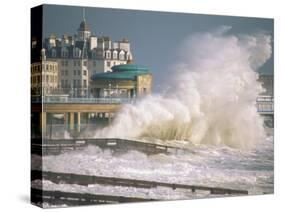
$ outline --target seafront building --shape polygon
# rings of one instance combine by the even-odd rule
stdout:
[[[90,97],[91,95],[90,90],[91,76],[98,73],[111,72],[113,66],[118,65],[126,64],[128,60],[134,60],[130,48],[130,43],[128,39],[124,38],[119,41],[114,42],[107,36],[99,37],[93,35],[84,17],[77,30],[77,33],[73,36],[64,35],[60,38],[52,34],[43,41],[43,48],[41,52],[41,58],[45,58],[45,61],[56,63],[58,71],[57,88],[56,90],[52,90],[53,94],[63,93],[67,94],[71,97]],[[36,83],[33,87],[38,87]]]
[[[151,93],[152,77],[151,73],[147,67],[138,65],[130,64],[130,61],[129,64],[119,65],[112,67],[112,72],[100,73],[94,74],[91,78],[91,92],[95,98],[107,97],[111,97],[132,98],[141,97]]]
[[[78,136],[88,128],[94,129],[98,126],[103,126],[111,122],[115,115],[120,109],[124,103],[134,102],[136,98],[142,97],[151,93],[152,83],[152,75],[149,68],[141,65],[132,64],[133,58],[129,40],[125,38],[114,42],[108,37],[103,36],[99,37],[93,35],[84,17],[78,28],[76,35],[72,36],[64,35],[60,38],[52,34],[41,43],[36,37],[32,37],[31,46],[32,55],[31,76],[32,113],[31,117],[34,131],[32,137],[41,136],[45,138],[64,137],[66,132],[73,137]],[[44,106],[42,111],[42,102]]]
[[[257,110],[259,114],[264,116],[264,123],[267,128],[273,128],[274,126],[274,75],[272,74],[260,74],[259,77],[258,81],[261,83],[264,89],[264,91],[260,93],[256,100],[256,102]]]
[[[45,59],[47,58],[42,58],[41,62],[32,63],[31,66],[31,94],[34,96],[43,96],[50,95],[57,91],[58,89],[58,66],[57,62],[48,60]]]

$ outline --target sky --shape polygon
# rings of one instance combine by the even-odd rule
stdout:
[[[131,45],[131,49],[134,59],[134,63],[148,66],[152,71],[154,82],[158,83],[162,73],[169,67],[178,60],[178,52],[181,45],[187,37],[195,33],[206,32],[211,31],[223,25],[232,26],[230,33],[237,35],[242,34],[252,34],[262,31],[268,33],[273,37],[273,19],[226,16],[205,15],[184,13],[158,12],[135,10],[112,9],[104,8],[85,7],[85,12],[86,20],[93,34],[97,36],[108,36],[114,41],[124,38],[129,38]],[[76,34],[79,25],[83,19],[83,7],[50,5],[44,5],[43,20],[43,36],[47,37],[52,33],[59,37],[65,34],[72,35]],[[259,72],[273,74],[273,53],[272,57],[260,68]]]

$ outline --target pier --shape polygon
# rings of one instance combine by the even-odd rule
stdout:
[[[56,124],[54,116],[57,115],[61,116],[59,123],[62,127],[63,131],[65,130],[69,132],[74,136],[80,133],[83,126],[87,126],[92,117],[94,117],[95,121],[101,120],[106,122],[108,125],[112,120],[116,112],[118,112],[124,104],[131,103],[135,101],[135,99],[129,98],[70,98],[33,98],[31,106],[31,113],[32,131],[33,135],[40,135],[44,137],[49,137],[52,130],[52,127]]]

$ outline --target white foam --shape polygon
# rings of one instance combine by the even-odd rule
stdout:
[[[169,90],[165,94],[148,96],[135,104],[125,105],[116,117],[112,125],[96,132],[94,136],[99,137],[144,138],[159,139],[163,141],[170,140],[188,140],[196,144],[226,145],[237,148],[252,148],[255,144],[264,140],[263,121],[256,112],[255,101],[262,89],[261,85],[257,80],[258,75],[255,71],[271,57],[271,37],[263,33],[238,36],[227,34],[228,27],[223,27],[213,32],[197,34],[190,37],[182,47],[181,60],[169,73]]]

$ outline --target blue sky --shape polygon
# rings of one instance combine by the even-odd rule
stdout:
[[[214,29],[222,25],[232,26],[230,33],[235,34],[252,34],[263,30],[273,36],[273,19],[256,18],[225,16],[203,15],[196,14],[157,12],[145,11],[99,8],[86,7],[86,20],[91,30],[92,34],[99,36],[108,36],[113,40],[119,40],[126,36],[130,41],[135,63],[150,66],[157,85],[157,75],[161,77],[161,70],[165,70],[169,66],[177,61],[179,47],[187,37],[195,33],[209,31]],[[43,34],[45,38],[52,33],[60,37],[64,34],[74,35],[83,17],[82,7],[50,5],[44,5],[44,12],[43,19],[44,23]],[[259,71],[265,73],[273,73],[273,55]]]

